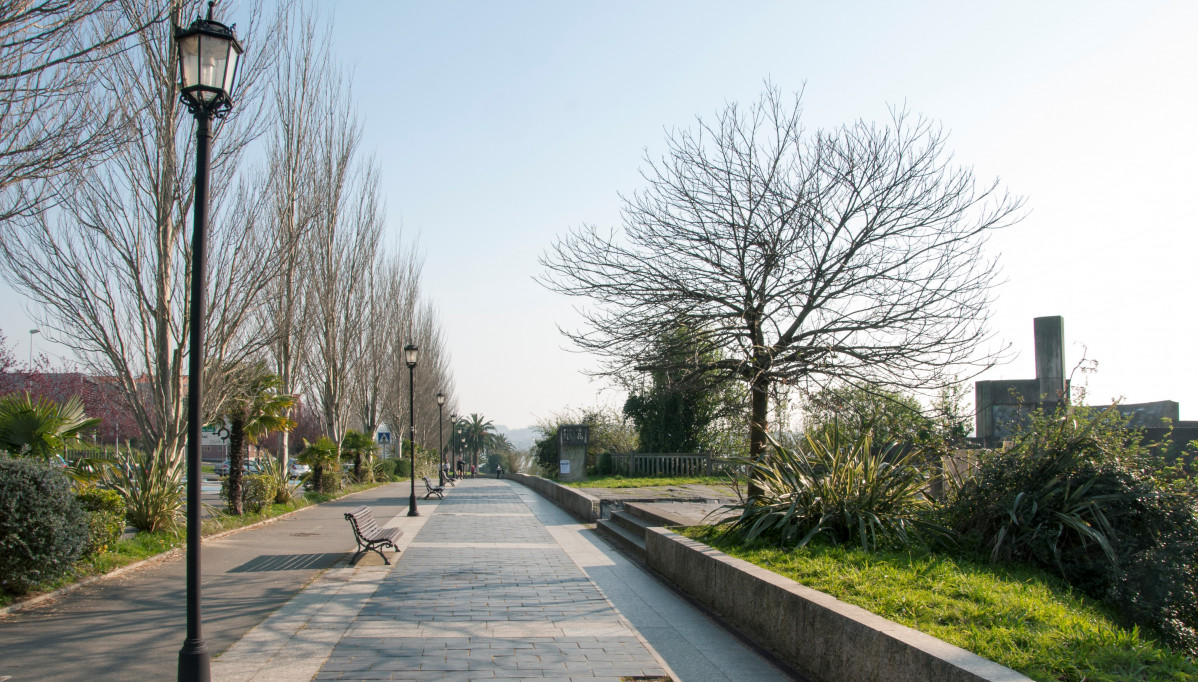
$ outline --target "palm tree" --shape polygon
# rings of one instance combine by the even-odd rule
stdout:
[[[224,408],[217,416],[215,423],[226,423],[229,433],[229,461],[228,484],[229,508],[234,515],[242,515],[242,474],[246,455],[247,443],[256,444],[259,439],[274,431],[289,431],[297,424],[286,416],[294,401],[294,396],[277,393],[281,383],[278,376],[268,371],[265,364],[260,362],[247,368],[244,382],[226,402]]]
[[[473,412],[468,418],[462,420],[462,427],[467,449],[472,458],[471,463],[477,468],[479,455],[490,445],[495,432],[493,422],[485,419],[482,415]]]
[[[377,450],[377,446],[374,441],[369,435],[351,429],[347,431],[341,443],[341,456],[351,458],[354,464],[353,470],[355,482],[364,482],[372,470],[370,461]]]
[[[56,454],[63,454],[67,445],[78,442],[81,432],[100,424],[100,419],[87,417],[82,402],[78,396],[72,396],[60,404],[43,397],[34,398],[27,392],[22,394],[11,393],[0,398],[0,449],[8,452],[15,456],[28,456],[48,459]]]

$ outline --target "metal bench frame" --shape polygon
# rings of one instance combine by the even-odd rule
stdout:
[[[432,486],[428,477],[422,477],[427,492],[424,499],[430,499],[433,494],[437,495],[439,499],[444,499],[444,486]]]
[[[351,559],[350,564],[354,564],[359,556],[367,551],[376,551],[386,564],[390,566],[390,562],[379,548],[387,546],[398,552],[398,548],[394,542],[404,535],[402,529],[396,528],[383,528],[379,527],[370,508],[362,505],[343,515],[350,523],[358,546],[358,550]]]

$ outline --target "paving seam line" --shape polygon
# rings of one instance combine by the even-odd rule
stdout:
[[[671,668],[666,660],[626,618],[580,562],[581,557],[577,557],[561,544],[560,538],[545,524],[546,529],[557,544],[602,597],[610,609],[619,616],[619,622],[636,638],[661,666],[667,676],[675,681],[682,678]],[[544,522],[528,500],[536,500],[536,504],[543,504],[547,508],[565,515],[572,525],[576,526],[579,530],[571,530],[558,524],[553,527],[561,532],[575,535],[580,542],[591,544],[587,538],[581,535],[581,529],[594,529],[594,524],[582,523],[552,501],[526,486],[521,485],[515,492],[543,524]],[[601,549],[592,546],[594,551],[602,553]],[[525,493],[529,496],[526,500]]]
[[[40,595],[0,608],[0,617],[18,613],[52,601],[78,589],[143,568],[172,559],[184,552],[185,547],[177,547],[156,555],[114,569],[101,575],[90,576],[79,581]],[[360,490],[328,501],[306,506],[271,518],[262,520],[246,526],[230,529],[208,536],[204,536],[201,540],[216,540],[243,531],[253,529],[282,520],[303,511],[325,504],[370,491],[382,486]]]

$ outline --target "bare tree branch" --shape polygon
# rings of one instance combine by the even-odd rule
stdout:
[[[859,121],[834,130],[806,132],[801,125],[801,96],[789,103],[770,86],[751,108],[730,104],[711,121],[700,119],[694,130],[670,133],[664,158],[646,158],[645,188],[624,200],[622,232],[606,232],[587,226],[559,239],[540,261],[547,269],[540,282],[551,290],[591,301],[582,311],[587,328],[563,332],[579,348],[605,359],[596,374],[610,376],[659,368],[660,357],[672,357],[653,344],[679,327],[694,330],[695,359],[688,368],[694,376],[712,373],[750,386],[752,455],[763,454],[770,392],[777,386],[833,378],[854,383],[927,388],[955,380],[963,367],[986,368],[998,358],[987,323],[998,266],[984,249],[989,233],[1019,220],[1021,201],[1003,192],[997,182],[979,187],[970,169],[954,164],[942,131],[933,122],[896,110],[883,126]]]

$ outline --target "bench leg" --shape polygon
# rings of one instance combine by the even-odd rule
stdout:
[[[385,555],[379,548],[380,545],[367,545],[365,548],[359,545],[359,549],[351,558],[349,565],[354,566],[359,557],[368,551],[374,551],[382,558],[383,558],[386,565],[390,565],[389,559]],[[396,549],[392,543],[392,549]]]
[[[383,558],[386,565],[391,565],[388,559],[381,550],[378,546],[370,548],[374,551],[379,554],[379,556]]]

